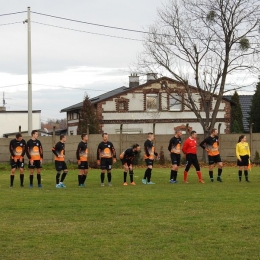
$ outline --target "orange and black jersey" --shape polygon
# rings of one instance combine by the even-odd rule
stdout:
[[[144,144],[144,159],[147,159],[154,160],[154,156],[156,156],[159,154],[155,152],[155,150],[153,142],[148,139],[147,139]]]
[[[181,147],[182,141],[180,137],[178,137],[178,138],[174,136],[173,139],[172,137],[169,143],[168,149],[171,153],[180,154],[181,152]]]
[[[88,146],[86,142],[81,141],[78,145],[76,152],[76,157],[78,161],[88,161]]]
[[[203,140],[200,144],[200,146],[204,149],[208,149],[208,155],[210,156],[214,156],[219,154],[219,145],[218,136],[212,137],[213,136],[209,136]]]
[[[127,149],[123,152],[120,154],[120,159],[123,160],[131,161],[132,162],[137,154],[138,154],[138,151],[133,151],[133,148],[129,148]]]
[[[64,155],[65,157],[65,143],[59,141],[52,149],[53,154],[54,152],[55,157],[55,161],[63,161],[65,160]],[[62,157],[57,157],[59,156],[64,156]]]
[[[108,141],[106,142],[102,142],[98,145],[97,152],[97,160],[100,160],[102,158],[116,158],[116,152],[114,147],[112,143]]]
[[[18,139],[13,139],[12,141],[11,139],[9,146],[9,150],[11,154],[11,158],[14,159],[19,159],[24,157],[26,150],[26,143],[24,139],[23,139],[20,141],[16,140]]]
[[[29,160],[31,159],[34,160],[39,160],[43,158],[43,151],[42,146],[40,141],[36,139],[37,140],[33,140],[31,139],[27,141],[26,153]]]

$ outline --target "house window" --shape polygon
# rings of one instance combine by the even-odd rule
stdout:
[[[125,110],[126,108],[126,103],[124,102],[120,102],[119,101],[118,106],[119,111]]]
[[[149,111],[157,111],[158,109],[158,95],[156,94],[147,94],[146,97],[146,110]]]
[[[73,117],[74,121],[76,119],[78,119],[78,114],[77,113],[73,113]]]
[[[179,94],[175,93],[172,93],[169,97],[169,107],[170,111],[181,111],[182,109],[182,98]]]

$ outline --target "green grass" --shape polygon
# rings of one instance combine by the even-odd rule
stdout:
[[[189,171],[189,184],[182,184],[183,167],[179,172],[179,184],[168,184],[169,174],[169,168],[154,168],[152,178],[156,185],[142,185],[141,180],[145,169],[135,169],[135,176],[136,186],[122,186],[122,170],[116,169],[112,171],[113,179],[113,187],[100,187],[99,178],[100,170],[90,170],[86,188],[77,188],[77,170],[71,170],[65,182],[67,189],[56,189],[54,184],[55,178],[55,170],[43,170],[42,177],[43,188],[28,189],[28,169],[26,173],[24,189],[19,187],[19,175],[17,171],[13,190],[9,188],[9,170],[1,170],[0,183],[0,259],[138,259],[260,259],[259,243],[260,239],[260,227],[259,223],[260,209],[259,205],[260,189],[260,181],[259,168],[255,167],[249,174],[251,183],[237,182],[237,168],[224,168],[223,175],[223,183],[216,182],[210,183],[208,179],[207,168],[203,168],[203,174],[206,184],[199,184],[193,168]]]

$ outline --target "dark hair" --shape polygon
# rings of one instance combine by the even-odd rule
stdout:
[[[214,128],[210,131],[210,134],[214,133],[214,132],[218,129]]]
[[[102,137],[105,135],[109,135],[106,133],[102,133]]]
[[[190,135],[192,135],[197,132],[195,131],[194,130],[190,132]]]
[[[241,140],[246,136],[244,135],[240,135],[238,141],[238,143],[242,141]]]
[[[31,135],[33,135],[39,131],[36,130],[32,130]]]
[[[22,137],[21,133],[17,133],[16,136],[17,139],[21,137]]]
[[[62,134],[60,136],[60,140],[62,140],[65,136],[66,135]]]
[[[133,149],[139,147],[140,145],[136,143],[136,145],[135,143],[132,147]]]
[[[153,135],[153,132],[149,132],[148,135]]]
[[[82,133],[81,135],[81,139],[82,139],[88,134],[86,133]]]

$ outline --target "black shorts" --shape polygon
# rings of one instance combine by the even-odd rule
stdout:
[[[67,170],[67,166],[65,161],[56,161],[55,159],[55,167],[57,172],[59,172],[63,170]]]
[[[151,166],[149,165],[153,166],[154,160],[149,159],[145,159],[146,165],[147,166]]]
[[[112,168],[113,159],[111,158],[101,158],[100,164],[100,168],[103,170],[111,170]]]
[[[21,163],[18,159],[15,163],[14,159],[11,159],[11,160],[10,164],[12,169],[16,168],[16,169],[20,168],[24,168],[24,158]]]
[[[240,156],[241,160],[242,161],[237,160],[237,166],[248,166],[249,164],[249,155],[244,155],[246,156]]]
[[[180,166],[180,158],[181,158],[180,154],[172,153],[170,154],[171,158],[172,165],[175,165]]]
[[[32,165],[30,162],[30,159],[29,161],[28,168],[31,169],[36,169],[34,168],[38,169],[42,168],[42,165],[40,160],[34,160]]]
[[[88,162],[86,161],[81,161],[79,165],[78,164],[78,169],[79,169],[83,170],[88,169]]]
[[[218,155],[212,156],[208,155],[208,161],[209,165],[216,164],[222,162],[220,155],[219,153]]]
[[[133,165],[133,161],[129,160],[121,160],[122,164],[123,165],[127,164],[128,168],[130,165]]]
[[[198,161],[197,156],[196,154],[186,154],[186,164],[185,171],[187,171],[188,172],[192,164],[195,167],[196,171],[200,171],[200,166]]]

